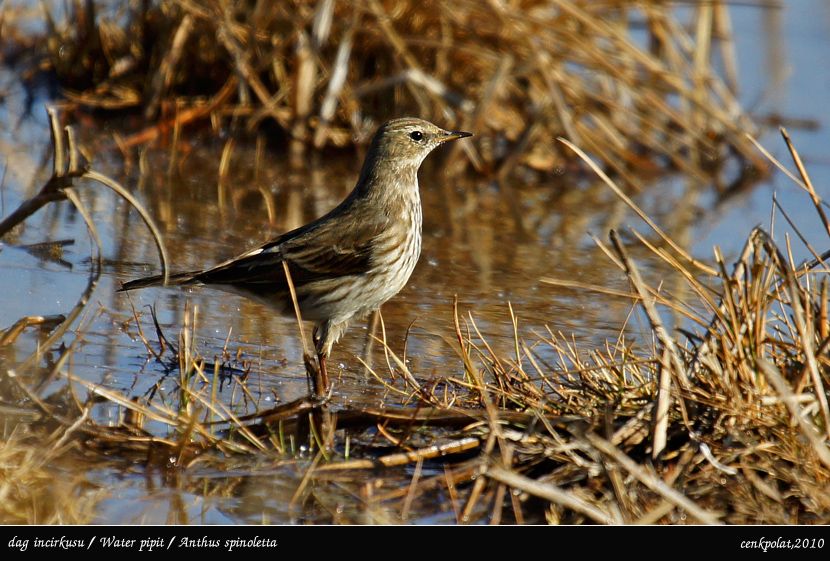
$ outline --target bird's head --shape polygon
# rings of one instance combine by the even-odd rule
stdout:
[[[411,166],[417,169],[429,153],[440,145],[450,141],[471,136],[473,133],[457,131],[447,131],[425,120],[407,117],[388,121],[379,128],[374,136],[370,150],[380,161],[393,162],[402,167],[407,167]]]

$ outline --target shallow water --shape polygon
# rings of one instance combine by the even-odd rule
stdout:
[[[516,180],[508,192],[478,177],[448,178],[441,153],[430,158],[420,174],[424,213],[424,241],[421,259],[407,287],[381,310],[387,339],[393,352],[406,354],[409,369],[420,380],[457,376],[463,368],[454,350],[453,297],[463,317],[471,312],[481,333],[498,352],[509,354],[514,345],[509,301],[519,319],[519,335],[532,340],[547,327],[574,337],[584,348],[616,338],[632,307],[624,300],[558,288],[539,282],[546,276],[627,290],[627,282],[592,241],[590,233],[604,239],[609,228],[648,230],[605,186],[577,179],[575,170],[565,170],[553,180]],[[158,344],[148,307],[155,306],[164,333],[174,343],[185,322],[185,310],[197,309],[195,349],[208,360],[228,350],[232,365],[250,369],[247,398],[241,395],[235,373],[228,376],[219,397],[240,414],[299,398],[308,392],[296,323],[244,298],[211,290],[148,289],[126,295],[115,292],[121,282],[159,271],[153,242],[134,210],[104,188],[90,185],[79,190],[91,210],[103,243],[104,271],[83,317],[69,366],[73,375],[136,398],[155,392],[175,394],[177,380],[170,363],[152,357],[140,338],[132,311],[153,348]],[[130,122],[104,122],[85,117],[77,123],[82,139],[93,147],[95,168],[118,179],[140,198],[161,229],[175,271],[211,265],[325,213],[350,192],[363,154],[330,154],[308,158],[300,169],[292,169],[276,147],[267,145],[258,162],[254,142],[238,142],[226,183],[217,178],[224,140],[185,131],[176,147],[160,146],[126,163],[109,138],[136,125]],[[133,523],[234,523],[331,521],[376,522],[395,519],[366,493],[342,482],[342,496],[327,494],[318,501],[332,501],[331,509],[297,510],[288,507],[303,472],[265,459],[260,466],[246,461],[230,472],[197,467],[173,477],[121,463],[79,467],[113,492],[100,506],[99,521]],[[817,121],[818,129],[789,128],[820,195],[828,197],[830,131],[824,125],[830,94],[830,40],[830,7],[822,1],[798,1],[781,10],[733,7],[743,101],[758,117],[772,115]],[[0,245],[0,329],[25,316],[67,313],[82,293],[90,276],[92,244],[81,217],[66,202],[43,209]],[[723,202],[676,177],[663,178],[646,187],[636,201],[677,240],[685,240],[696,255],[709,259],[713,243],[734,257],[755,224],[769,224],[773,192],[807,238],[821,252],[828,242],[808,197],[779,173],[750,191]],[[0,67],[0,91],[7,92],[0,106],[0,150],[6,169],[0,193],[0,215],[8,214],[47,177],[49,144],[45,115],[38,103],[26,114],[25,94],[12,71]],[[396,400],[359,363],[369,331],[366,322],[355,323],[332,354],[337,395],[346,402],[375,405]],[[0,364],[12,367],[36,348],[37,338],[31,329],[14,345],[0,350]],[[33,254],[19,246],[59,239],[74,240],[60,255]],[[435,513],[424,498],[412,508],[420,522],[451,522],[453,512]],[[118,406],[101,402],[92,413],[102,422],[117,425],[125,412]],[[761,141],[789,165],[785,146],[774,130]],[[649,275],[658,278],[661,271],[647,253],[631,250]],[[381,374],[388,370],[382,350],[376,347],[372,359]],[[775,231],[779,241],[788,229],[778,216]],[[810,253],[797,242],[792,249],[798,260]],[[405,470],[388,478],[407,480],[412,474]],[[56,383],[43,389],[44,397],[61,386]],[[541,359],[556,359],[539,349]],[[636,315],[629,331],[638,331]]]

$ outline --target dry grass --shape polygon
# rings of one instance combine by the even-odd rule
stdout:
[[[0,524],[80,524],[89,523],[96,517],[98,504],[107,494],[103,489],[89,481],[84,474],[73,467],[72,449],[78,447],[70,430],[59,429],[47,434],[42,428],[33,429],[24,424],[18,424],[14,430],[0,439]]]

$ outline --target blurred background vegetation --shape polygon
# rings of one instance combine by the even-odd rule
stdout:
[[[765,168],[744,134],[756,130],[737,100],[738,78],[730,13],[724,1],[693,3],[684,12],[672,2],[541,0],[501,1],[264,0],[241,2],[180,0],[113,2],[75,0],[31,6],[47,22],[42,36],[14,26],[28,14],[4,10],[5,60],[28,60],[27,72],[47,72],[56,78],[64,98],[85,109],[138,112],[162,129],[210,118],[252,130],[266,120],[297,156],[305,149],[365,143],[377,125],[389,117],[410,114],[477,133],[476,143],[457,147],[465,156],[452,164],[455,172],[467,167],[503,178],[519,167],[554,174],[573,156],[554,141],[561,135],[590,150],[632,188],[643,178],[670,169],[714,182],[723,191],[746,179],[747,167]],[[718,173],[732,157],[740,163],[727,174]]]

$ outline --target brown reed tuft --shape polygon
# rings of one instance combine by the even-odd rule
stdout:
[[[71,3],[69,15],[52,14],[46,6],[47,34],[38,52],[65,89],[67,98],[79,106],[111,110],[138,108],[157,123],[128,140],[121,147],[154,139],[179,125],[212,118],[240,120],[252,129],[267,119],[276,123],[298,156],[308,147],[343,146],[368,140],[373,129],[390,115],[414,114],[437,122],[447,120],[479,133],[479,142],[456,148],[466,155],[453,166],[456,172],[468,166],[503,179],[518,167],[556,174],[573,156],[551,141],[561,135],[589,150],[630,189],[663,170],[678,170],[696,179],[716,177],[721,189],[741,185],[766,165],[743,135],[755,127],[738,102],[735,52],[727,3],[718,0],[695,5],[685,22],[670,2],[527,0],[512,3],[444,0],[384,2],[380,0],[229,3],[175,0],[130,3],[113,10],[92,1]],[[742,176],[726,175],[725,162],[737,158]]]

